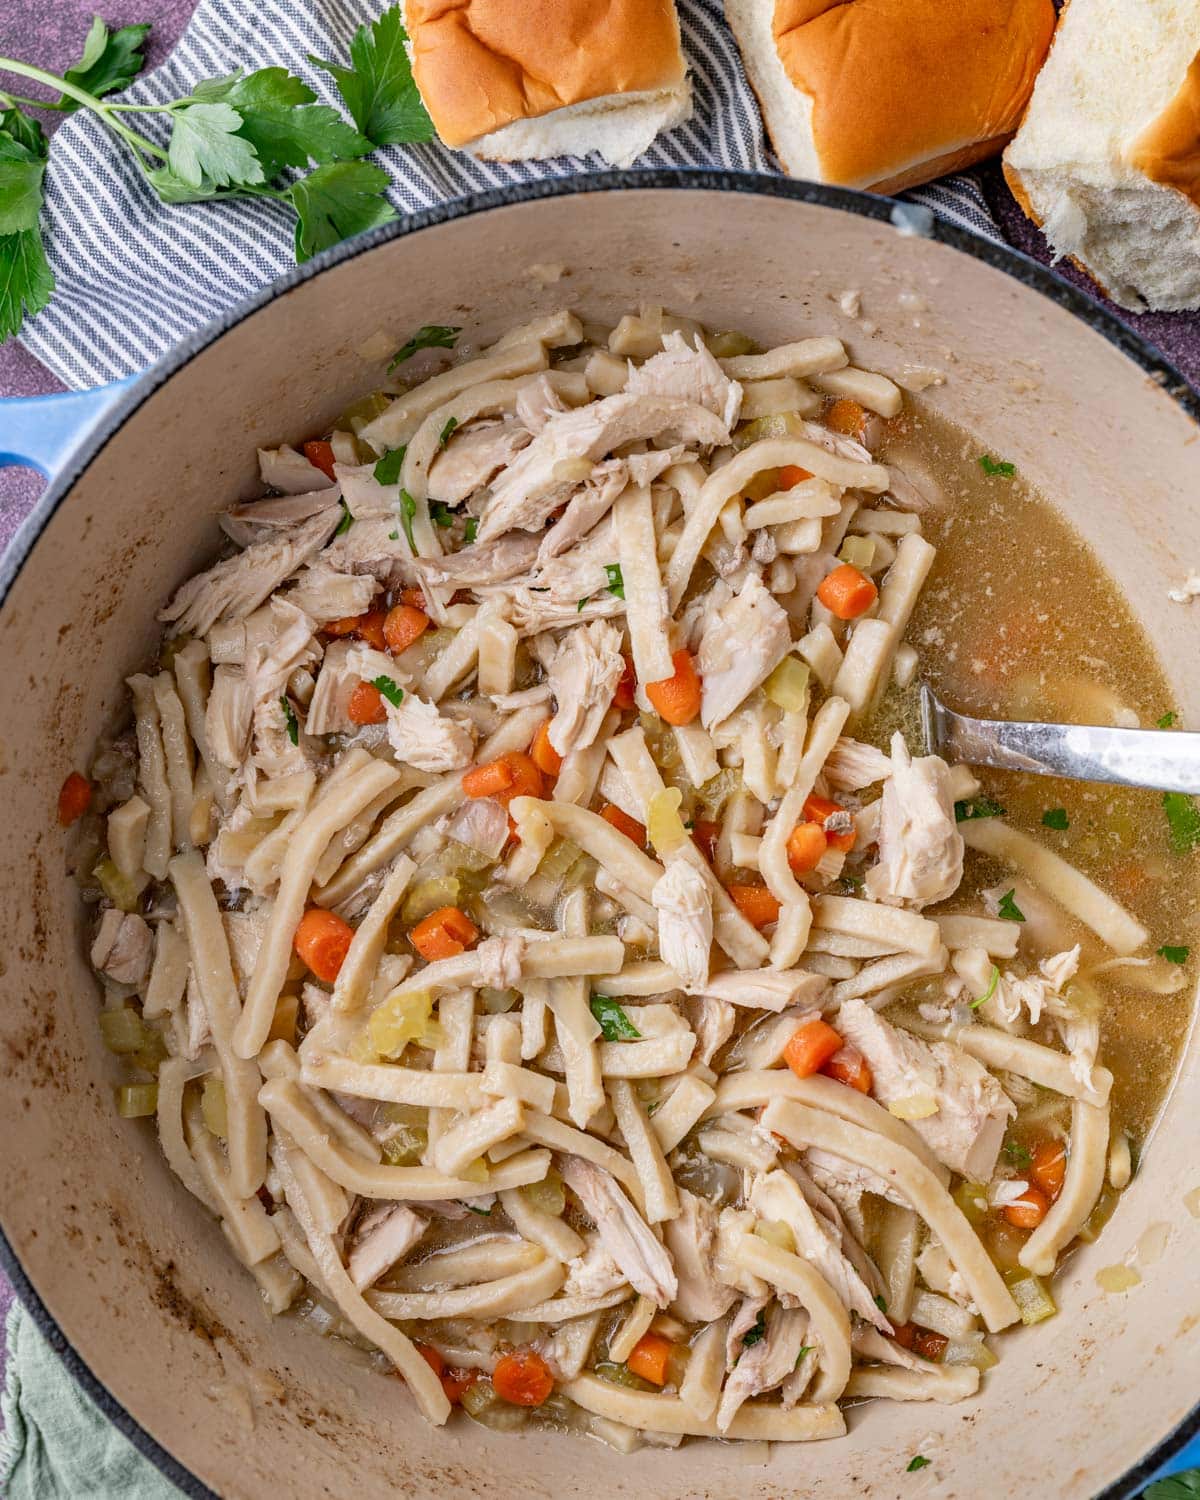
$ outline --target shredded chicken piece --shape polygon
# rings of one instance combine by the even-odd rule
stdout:
[[[557,708],[549,728],[550,744],[562,757],[587,748],[594,743],[625,665],[620,650],[621,633],[607,621],[597,620],[569,631],[554,648],[548,664],[548,675]]]
[[[626,393],[674,397],[708,409],[720,418],[731,431],[737,420],[743,396],[742,386],[728,377],[697,334],[693,347],[679,330],[664,334],[662,352],[652,356],[639,367],[631,368],[625,387]]]
[[[659,947],[662,958],[681,977],[685,989],[692,990],[702,987],[708,977],[713,934],[712,896],[709,886],[701,873],[684,859],[673,859],[653,888],[650,899],[658,914]]]
[[[872,899],[895,905],[907,904],[917,910],[945,899],[956,890],[962,879],[965,844],[956,827],[947,763],[935,756],[912,759],[902,736],[898,731],[892,738],[892,774],[884,783],[879,836],[879,862],[866,874],[865,889]]]
[[[431,499],[456,507],[481,489],[512,461],[533,439],[530,431],[520,420],[474,424],[454,434],[432,463],[428,477],[428,492]]]
[[[125,913],[116,908],[109,908],[103,914],[90,954],[92,965],[114,982],[140,988],[148,977],[153,951],[153,937],[147,922],[137,913]]]
[[[402,1203],[382,1203],[365,1215],[357,1227],[348,1258],[348,1269],[355,1286],[361,1291],[371,1286],[414,1247],[424,1235],[427,1222]]]
[[[678,1280],[669,1255],[609,1172],[580,1157],[565,1156],[560,1169],[565,1182],[576,1194],[595,1224],[604,1245],[633,1288],[665,1309],[674,1299],[678,1290]]]
[[[709,610],[701,637],[697,663],[702,683],[701,721],[706,729],[728,718],[765,679],[791,648],[791,630],[788,616],[763,585],[760,574],[751,571],[738,593],[723,605]]]
[[[712,1205],[685,1188],[678,1188],[680,1213],[664,1225],[665,1242],[673,1261],[678,1281],[677,1293],[670,1310],[685,1322],[710,1322],[724,1315],[737,1297],[736,1290],[721,1281],[716,1271],[715,1257],[717,1230],[717,1214]]]
[[[823,774],[832,786],[849,791],[857,791],[891,777],[893,767],[891,759],[875,746],[847,737],[840,737],[823,766]]]
[[[518,934],[492,937],[484,941],[476,951],[482,983],[486,987],[503,990],[515,987],[521,978],[522,966],[527,945],[524,937]]]
[[[725,1383],[717,1413],[717,1427],[725,1432],[743,1403],[751,1397],[775,1388],[797,1367],[808,1326],[808,1315],[800,1309],[787,1309],[775,1304],[767,1316],[765,1334],[747,1350],[744,1346],[736,1366]]]

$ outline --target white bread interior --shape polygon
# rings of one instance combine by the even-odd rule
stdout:
[[[627,168],[650,147],[657,135],[687,121],[693,113],[691,82],[686,78],[674,88],[608,95],[582,101],[533,118],[517,120],[465,144],[465,149],[481,159],[504,161],[551,158],[562,155],[583,156],[595,150],[610,165]]]
[[[774,0],[725,0],[726,17],[738,43],[748,78],[758,99],[763,118],[776,154],[788,175],[823,182],[824,177],[813,134],[813,97],[797,88],[786,72],[776,47],[773,32]]]
[[[1057,257],[1070,256],[1093,274],[1112,299],[1128,309],[1200,309],[1200,206],[1183,192],[1153,179],[1135,147],[1178,95],[1200,50],[1200,0],[1072,0],[1062,20],[1049,58],[1039,76],[1025,120],[1004,156],[1005,173],[1024,209],[1043,229]]]

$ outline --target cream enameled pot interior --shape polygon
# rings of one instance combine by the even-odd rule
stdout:
[[[0,612],[0,855],[9,937],[0,984],[5,1087],[0,1093],[0,1222],[31,1283],[97,1380],[186,1469],[224,1496],[595,1496],[719,1497],[911,1495],[916,1480],[904,1468],[916,1451],[937,1458],[920,1487],[944,1497],[1038,1492],[1070,1498],[1102,1491],[1184,1419],[1200,1394],[1193,1328],[1200,1319],[1200,1225],[1183,1203],[1200,1178],[1193,1141],[1198,1069],[1193,1048],[1141,1170],[1100,1243],[1074,1255],[1058,1281],[1059,1318],[1006,1337],[978,1401],[951,1406],[879,1404],[852,1411],[845,1441],[775,1449],[768,1467],[750,1467],[734,1446],[699,1444],[622,1459],[593,1443],[551,1436],[498,1437],[461,1420],[448,1430],[426,1427],[399,1382],[378,1376],[354,1350],[263,1314],[254,1283],[228,1252],[217,1227],[167,1170],[150,1130],[113,1114],[114,1063],[101,1048],[82,917],[52,813],[58,787],[121,702],[123,677],[142,663],[156,638],[154,607],[215,551],[214,513],[255,487],[254,448],[319,432],[348,402],[378,385],[385,357],[420,323],[460,323],[477,340],[560,304],[605,321],[646,300],[773,344],[816,331],[837,333],[857,361],[905,380],[918,368],[945,376],[924,398],[978,434],[982,450],[1004,454],[1067,513],[1126,589],[1161,652],[1185,719],[1200,721],[1200,612],[1168,602],[1166,590],[1200,555],[1200,432],[1167,391],[1070,312],[978,259],[851,212],[766,194],[651,188],[550,197],[454,218],[357,254],[267,302],[183,365],[138,408],[89,464],[41,534]],[[1168,1245],[1126,1296],[1104,1296],[1093,1277],[1165,1222]],[[843,292],[859,291],[864,315],[852,320],[838,306]]]

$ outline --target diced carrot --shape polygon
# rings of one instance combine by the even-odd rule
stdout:
[[[647,838],[647,830],[642,823],[611,803],[605,803],[600,810],[600,816],[639,847],[644,848]]]
[[[557,777],[562,767],[562,758],[550,742],[549,731],[551,720],[547,719],[538,728],[531,743],[529,754],[536,766],[547,776]]]
[[[445,1362],[439,1351],[427,1344],[415,1341],[413,1346],[437,1376],[442,1377],[445,1367]]]
[[[788,490],[813,477],[810,471],[798,465],[789,464],[784,466],[779,470],[778,483],[778,489],[782,491]]]
[[[465,1392],[482,1378],[479,1370],[453,1368],[444,1372],[441,1377],[441,1382],[445,1395],[452,1406],[460,1405]]]
[[[619,710],[626,711],[634,708],[636,703],[635,695],[636,685],[636,680],[631,659],[625,655],[624,659],[624,667],[614,695],[613,703]]]
[[[361,616],[345,617],[325,622],[321,627],[322,633],[337,637],[351,635],[356,633]]]
[[[72,772],[65,779],[58,794],[57,812],[58,822],[64,827],[72,824],[86,812],[91,802],[93,790],[89,781],[78,772]]]
[[[668,1365],[672,1349],[671,1341],[659,1334],[648,1332],[641,1337],[629,1355],[626,1364],[631,1373],[660,1387],[666,1383],[668,1372]]]
[[[1003,1217],[1011,1224],[1020,1229],[1034,1229],[1041,1223],[1049,1209],[1050,1201],[1046,1194],[1038,1187],[1030,1185],[1019,1198],[1005,1205],[1002,1211]]]
[[[912,1349],[917,1332],[917,1325],[910,1323],[893,1323],[893,1340],[903,1348]]]
[[[821,1019],[814,1019],[799,1027],[790,1039],[784,1050],[784,1060],[797,1077],[804,1078],[819,1072],[843,1046],[843,1037]]]
[[[520,1349],[501,1357],[497,1363],[492,1376],[493,1388],[502,1399],[512,1404],[529,1407],[542,1406],[554,1389],[553,1377],[545,1361],[533,1349]]]
[[[666,722],[675,726],[683,726],[692,722],[701,710],[701,683],[690,653],[684,648],[672,654],[674,673],[672,677],[645,685],[645,691],[652,705]]]
[[[462,780],[463,793],[469,798],[495,797],[511,787],[514,779],[512,769],[502,760],[497,760],[473,768],[464,773]]]
[[[293,943],[296,952],[314,975],[328,984],[336,979],[354,936],[354,930],[337,914],[326,909],[313,907],[305,912],[295,931]]]
[[[528,754],[520,751],[506,752],[500,759],[510,771],[512,779],[510,785],[493,795],[506,807],[515,797],[528,796],[541,799],[545,790],[545,782],[541,771]]]
[[[401,592],[399,602],[407,606],[425,611],[427,602],[424,592],[419,586],[405,587]]]
[[[862,1054],[852,1045],[846,1044],[833,1054],[821,1070],[826,1075],[864,1094],[870,1093],[873,1082],[873,1078],[870,1068]]]
[[[761,929],[777,921],[780,913],[780,903],[765,885],[751,884],[732,884],[725,888],[741,913],[754,927]]]
[[[913,1352],[926,1359],[935,1362],[940,1361],[948,1345],[948,1336],[918,1325],[914,1325],[914,1337],[911,1347]]]
[[[388,650],[399,655],[415,642],[430,625],[429,616],[422,610],[401,602],[388,611],[383,622],[383,636]]]
[[[1046,1139],[1040,1142],[1033,1152],[1032,1163],[1029,1174],[1033,1181],[1051,1201],[1056,1200],[1061,1192],[1065,1178],[1066,1152],[1063,1141]]]
[[[846,810],[839,804],[831,799],[812,794],[806,799],[803,809],[804,817],[824,825],[826,818]],[[825,832],[829,846],[840,851],[848,852],[854,848],[856,835],[852,826],[848,831],[841,833]]]
[[[331,443],[324,440],[312,440],[303,443],[302,448],[304,455],[313,466],[317,468],[332,480],[336,479],[334,468],[335,458]]]
[[[792,871],[798,875],[814,870],[827,849],[827,838],[819,822],[808,822],[799,823],[789,835],[786,846],[787,858]]]
[[[866,414],[862,406],[849,398],[841,398],[833,402],[825,417],[825,424],[834,431],[853,438],[860,439],[865,426]]]
[[[325,623],[322,627],[323,632],[328,635],[337,636],[356,635],[381,652],[386,646],[383,627],[386,616],[383,609],[369,611],[356,617],[346,617]]]
[[[422,958],[429,962],[458,955],[476,941],[479,935],[478,930],[467,915],[456,907],[448,906],[439,909],[425,917],[410,930],[409,942]]]
[[[347,706],[347,715],[352,723],[359,725],[379,724],[385,722],[387,717],[383,699],[379,689],[369,682],[360,680],[351,693]]]
[[[706,820],[696,820],[692,830],[692,839],[710,865],[715,859],[716,848],[720,833],[720,824],[714,821]]]
[[[844,620],[855,619],[869,609],[877,597],[878,591],[872,580],[852,565],[843,563],[831,571],[822,581],[817,590],[817,598],[838,618]]]

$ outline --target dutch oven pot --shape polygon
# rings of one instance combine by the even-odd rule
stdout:
[[[698,1443],[621,1458],[594,1442],[547,1433],[506,1439],[459,1418],[446,1430],[425,1425],[399,1381],[381,1376],[361,1353],[290,1318],[271,1321],[214,1222],[166,1168],[151,1128],[113,1112],[117,1066],[99,1040],[96,984],[86,961],[88,918],[64,869],[65,838],[53,819],[57,788],[123,703],[123,677],[151,656],[158,631],[153,612],[178,584],[214,557],[217,511],[256,490],[255,448],[305,438],[380,383],[384,357],[421,323],[459,323],[476,342],[563,303],[602,321],[650,301],[772,344],[819,331],[839,334],[862,364],[905,379],[922,369],[945,377],[921,398],[972,431],[980,451],[1004,455],[1060,508],[1113,572],[1162,655],[1185,722],[1200,723],[1200,607],[1169,602],[1166,588],[1200,563],[1200,408],[1176,374],[1116,321],[1027,259],[920,216],[896,228],[888,201],[799,183],[724,174],[653,173],[560,179],[455,203],[334,249],[198,335],[125,390],[100,395],[109,408],[69,457],[0,572],[0,866],[7,938],[0,975],[0,1210],[9,1272],[41,1326],[109,1416],[189,1494],[237,1497],[645,1497],[678,1500],[912,1495],[1081,1497],[1134,1494],[1199,1428],[1200,1224],[1183,1201],[1200,1183],[1195,1131],[1200,1082],[1192,1045],[1140,1170],[1099,1242],[1077,1249],[1056,1282],[1057,1318],[1005,1336],[978,1400],[951,1406],[878,1402],[851,1411],[846,1440],[774,1448],[767,1467],[750,1466],[736,1445]],[[47,463],[60,454],[86,396],[0,411],[0,446]],[[1137,1253],[1143,1282],[1125,1295],[1104,1295],[1095,1271]],[[848,319],[838,304],[844,291],[860,292],[864,320]],[[915,1452],[936,1458],[920,1480],[904,1471]]]

